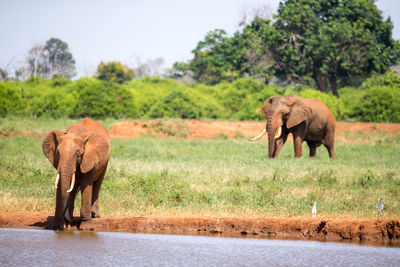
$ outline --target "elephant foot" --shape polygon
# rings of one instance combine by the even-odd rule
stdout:
[[[55,222],[52,228],[54,230],[62,230],[60,231],[64,230],[64,221],[55,221]]]
[[[97,212],[91,212],[91,217],[94,218],[100,218],[100,214]]]
[[[79,230],[86,231],[90,231],[94,230],[94,228],[92,224],[92,220],[87,220],[85,221],[81,221],[79,226]]]

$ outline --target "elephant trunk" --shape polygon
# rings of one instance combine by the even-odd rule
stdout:
[[[64,227],[65,219],[67,222],[71,222],[71,219],[67,211],[68,203],[70,197],[70,193],[75,185],[75,168],[71,167],[72,164],[68,164],[64,167],[59,168],[59,181],[57,185],[56,208],[55,220],[56,222],[56,228],[61,230],[65,228]],[[75,166],[75,161],[74,163],[72,166]]]
[[[271,116],[268,118],[267,127],[268,137],[269,151],[268,155],[272,158],[276,156],[276,148],[277,150],[276,139],[277,139],[281,136],[282,132],[282,127],[277,120]]]

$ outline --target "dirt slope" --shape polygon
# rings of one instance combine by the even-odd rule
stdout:
[[[370,243],[376,245],[391,245],[400,246],[400,220],[396,219],[368,220],[342,219],[298,219],[260,218],[256,219],[236,218],[217,218],[207,217],[203,218],[153,217],[113,217],[107,216],[105,217],[93,220],[95,231],[143,233],[180,234],[225,236],[284,239],[313,240],[328,241],[345,241]],[[54,220],[53,216],[35,213],[13,213],[13,214],[2,212],[0,215],[0,227],[17,228],[26,228],[35,227],[41,229],[48,229],[52,227]],[[67,230],[77,230],[77,227],[71,227]]]

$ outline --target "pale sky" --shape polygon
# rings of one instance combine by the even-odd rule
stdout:
[[[165,61],[164,66],[168,68],[176,61],[185,61],[192,58],[191,52],[200,40],[204,40],[206,33],[217,28],[226,30],[230,35],[238,29],[238,25],[243,10],[268,5],[275,14],[279,0],[133,0],[34,0],[0,0],[0,67],[5,68],[11,61],[15,67],[25,58],[30,48],[37,44],[43,44],[52,37],[58,38],[67,43],[74,58],[79,76],[93,75],[98,64],[102,61],[116,60],[133,67],[139,57],[142,62],[162,57]],[[393,35],[394,39],[400,39],[400,0],[378,0],[376,3],[379,9],[383,11],[384,18],[390,16],[394,26]]]

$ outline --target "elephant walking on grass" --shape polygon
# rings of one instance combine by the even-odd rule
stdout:
[[[55,186],[57,189],[56,198],[55,221],[54,229],[59,230],[63,230],[65,225],[67,226],[72,224],[75,197],[79,189],[81,190],[81,204],[79,229],[84,230],[93,230],[92,223],[92,218],[96,218],[100,217],[98,206],[98,198],[101,185],[107,168],[110,151],[110,138],[107,129],[99,123],[86,118],[80,122],[70,125],[66,131],[54,130],[48,133],[42,145],[42,149],[47,158],[53,165],[57,171],[57,175]]]
[[[335,124],[335,120],[332,114],[326,105],[317,99],[306,99],[293,95],[283,97],[277,97],[273,96],[268,98],[263,106],[262,113],[267,120],[266,128],[257,136],[248,141],[255,141],[261,138],[264,134],[268,132],[269,157],[278,157],[279,151],[285,143],[289,134],[292,133],[293,137],[295,157],[300,157],[302,154],[302,142],[306,141],[310,149],[310,157],[315,157],[316,153],[316,148],[322,144],[326,147],[331,158],[336,158],[334,150]]]

